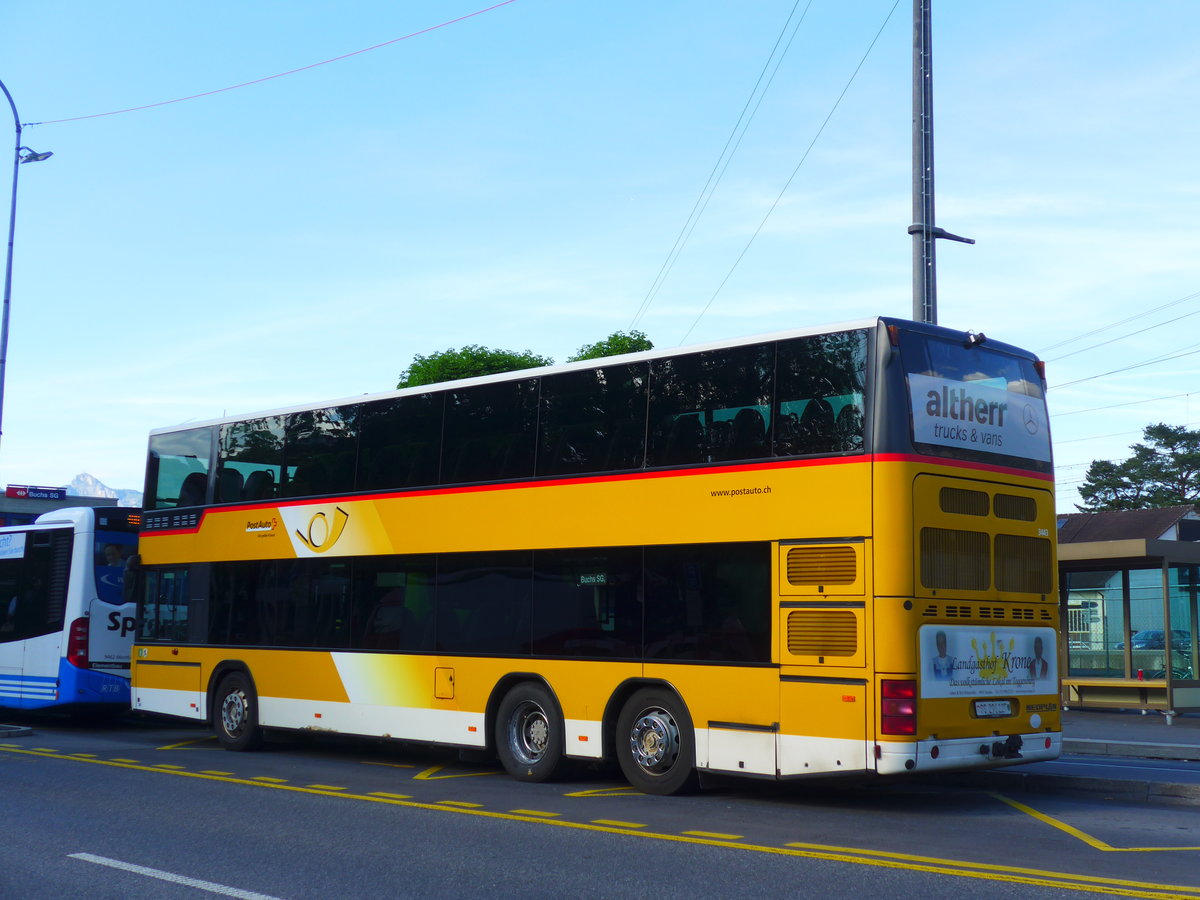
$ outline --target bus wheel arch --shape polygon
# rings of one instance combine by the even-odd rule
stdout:
[[[613,728],[613,749],[622,772],[633,787],[645,793],[664,795],[678,794],[694,789],[697,783],[695,730],[688,707],[674,687],[664,682],[644,682],[632,684],[633,690],[617,692],[624,694],[623,702],[616,704],[610,701],[610,708],[618,708]]]
[[[497,684],[488,705],[487,723],[494,749],[502,765],[511,776],[522,781],[541,782],[553,779],[561,769],[565,756],[565,722],[559,701],[547,682],[537,675],[510,675]]]
[[[263,740],[263,730],[260,724],[258,696],[254,680],[244,663],[228,662],[220,665],[216,668],[210,681],[209,696],[209,720],[220,744],[226,749],[234,751],[252,751],[261,747]]]

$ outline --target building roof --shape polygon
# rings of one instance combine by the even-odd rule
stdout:
[[[1193,522],[1200,524],[1200,517],[1192,504],[1155,509],[1115,510],[1086,513],[1067,514],[1058,517],[1058,543],[1130,540],[1196,540],[1200,534],[1194,532]],[[1186,521],[1189,527],[1180,526]]]

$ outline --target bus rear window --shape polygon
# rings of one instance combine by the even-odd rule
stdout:
[[[969,456],[985,455],[1032,461],[1036,467],[1051,461],[1051,447],[1043,382],[1030,357],[1019,356],[980,344],[970,345],[911,332],[902,332],[900,345],[911,407],[912,440],[923,449],[935,448],[940,456],[957,451]]]

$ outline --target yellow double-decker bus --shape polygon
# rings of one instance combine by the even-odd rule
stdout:
[[[518,780],[549,780],[566,760],[615,758],[636,789],[665,794],[681,791],[703,771],[782,779],[836,773],[924,773],[1054,758],[1061,749],[1052,465],[1042,365],[1032,354],[978,335],[900,320],[880,319],[523,371],[153,431],[149,444],[132,692],[134,709],[209,721],[224,747],[252,750],[267,729],[314,730],[490,750]]]

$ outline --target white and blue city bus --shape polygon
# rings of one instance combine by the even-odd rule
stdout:
[[[60,509],[43,514],[31,524],[0,528],[0,707],[31,710],[52,707],[71,707],[79,710],[129,707],[130,650],[135,630],[135,604],[124,601],[123,586],[126,563],[136,552],[140,510],[114,507]]]

